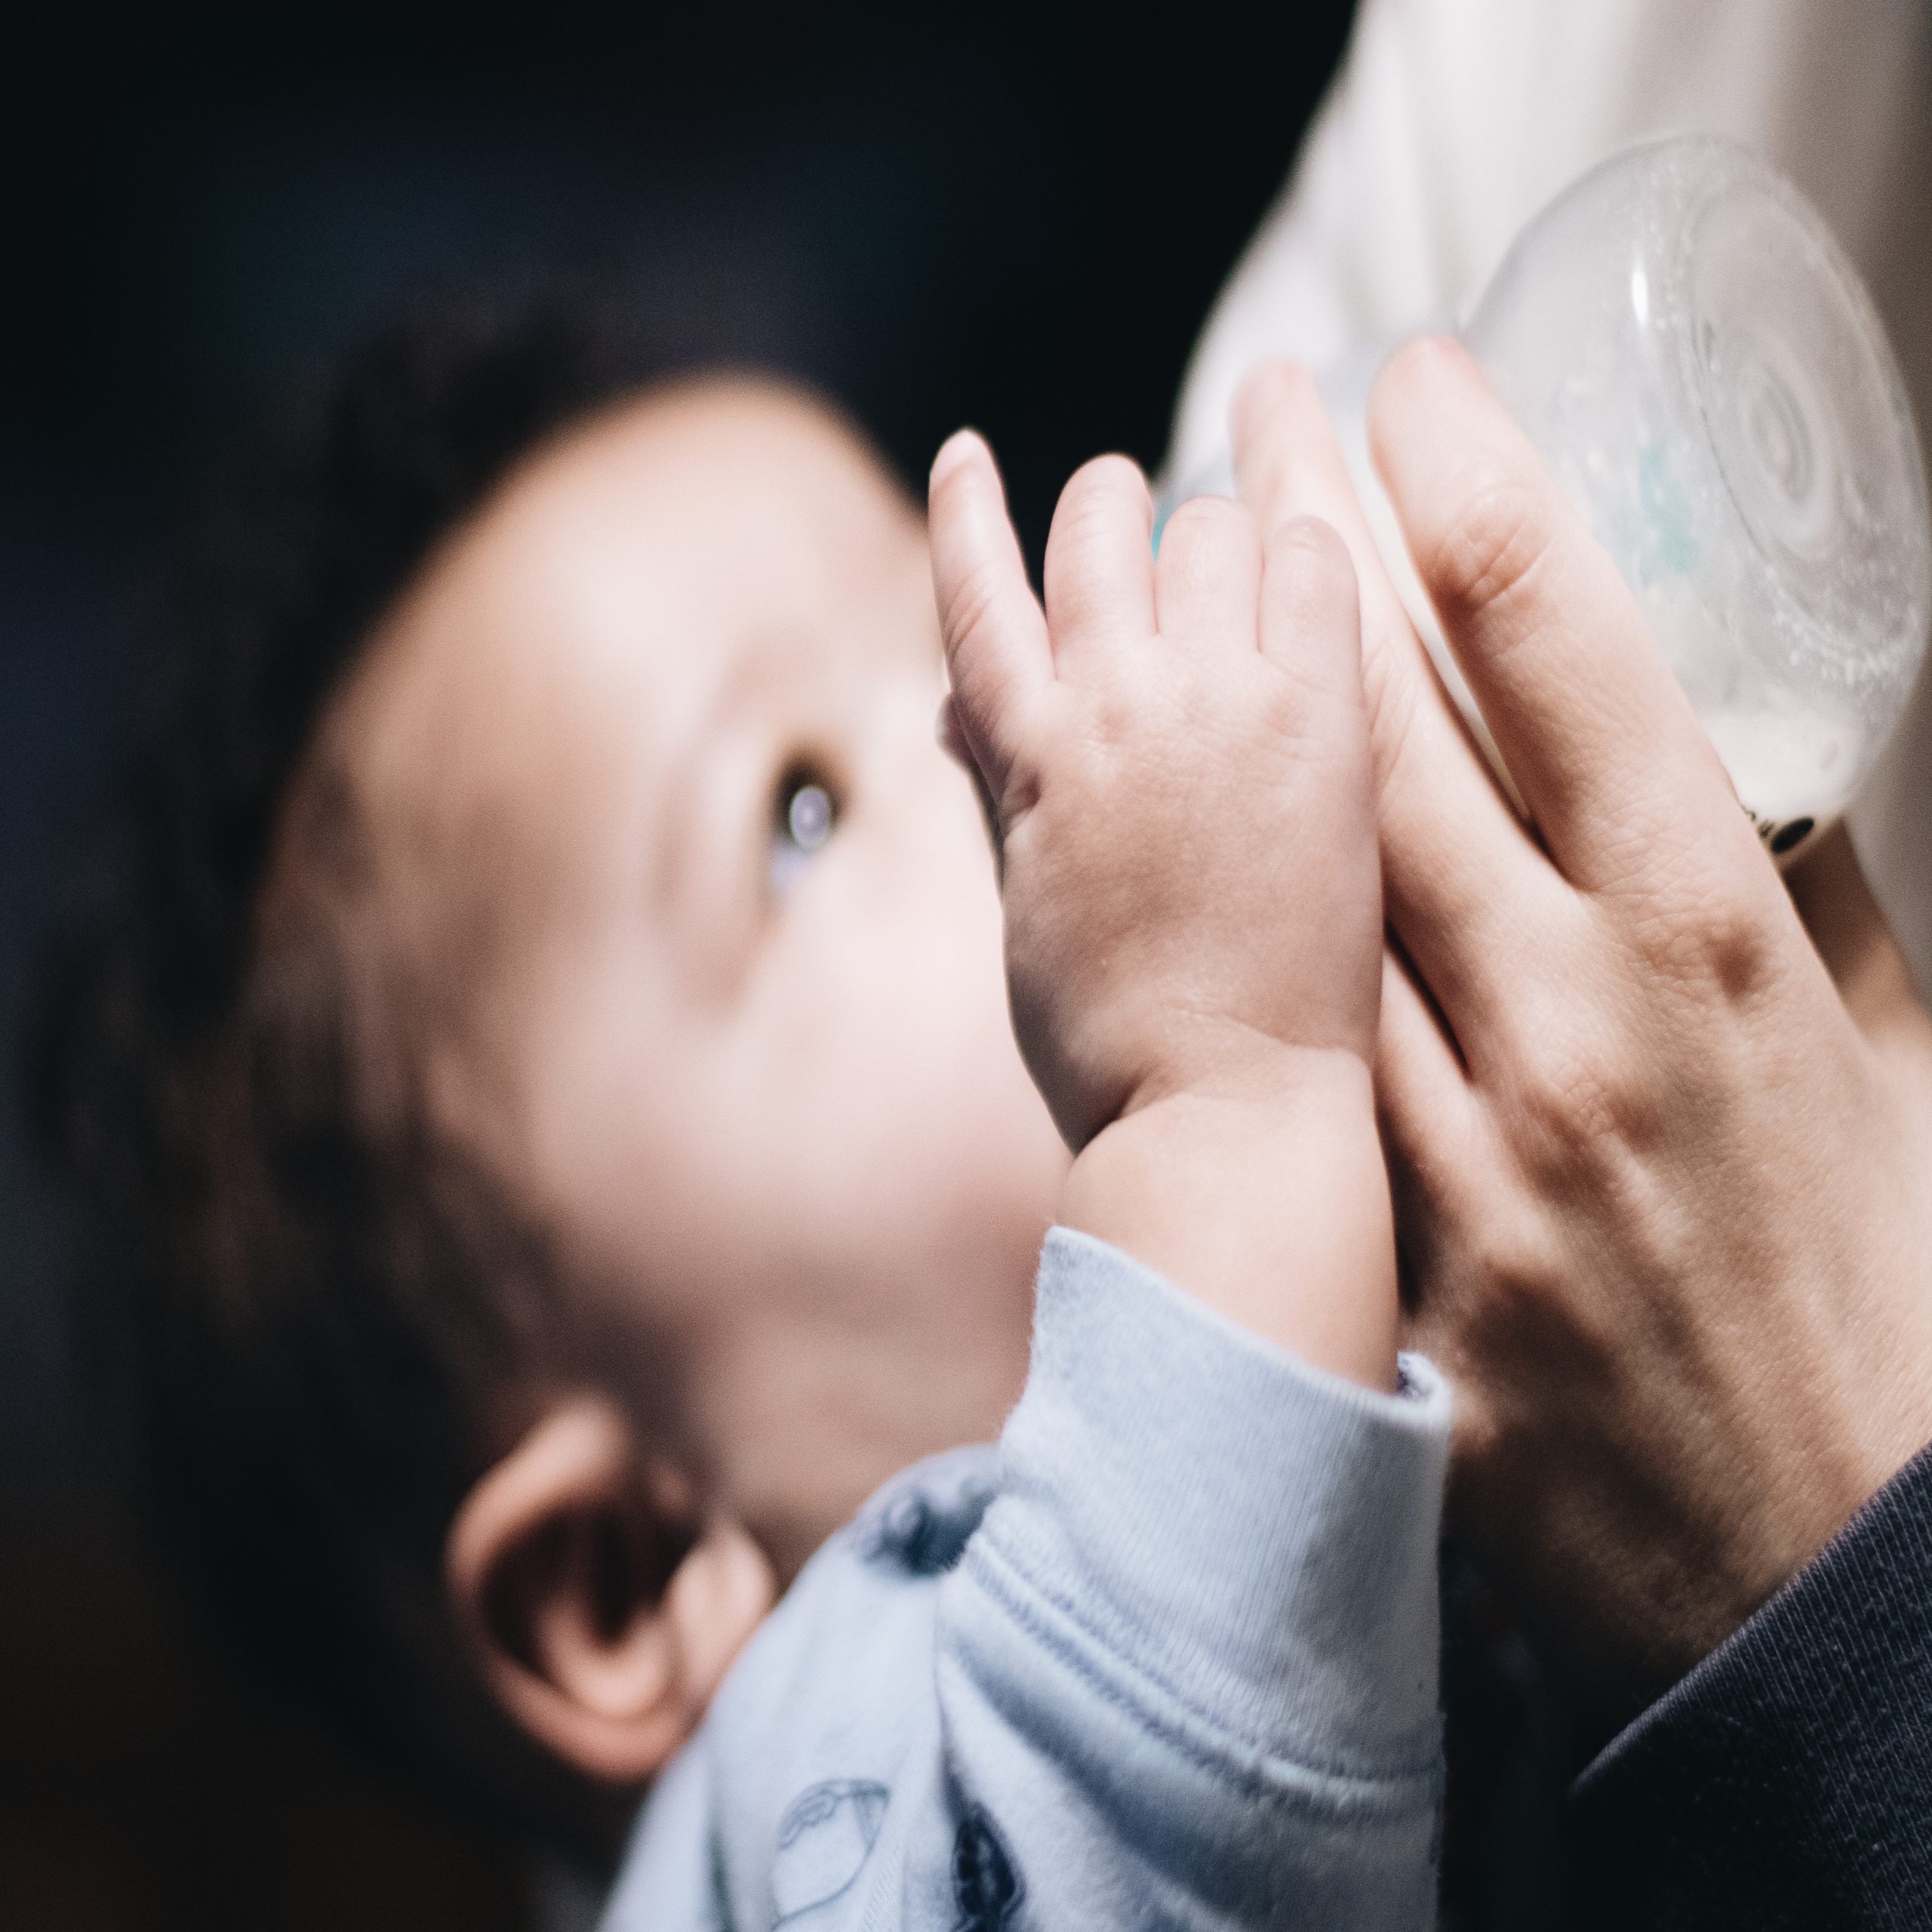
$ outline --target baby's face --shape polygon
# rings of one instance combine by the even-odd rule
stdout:
[[[920,1454],[993,1433],[1024,1375],[1033,1263],[1064,1171],[1065,1154],[1019,1062],[1006,1011],[995,875],[972,789],[934,741],[943,675],[922,524],[869,454],[823,411],[773,387],[708,383],[653,396],[599,420],[519,472],[423,574],[353,679],[330,728],[385,848],[386,912],[433,974],[445,958],[475,976],[471,1020],[432,1060],[433,1103],[551,1228],[588,1278],[611,1282],[669,1351],[685,1444],[703,1484],[789,1572],[888,1473]]]

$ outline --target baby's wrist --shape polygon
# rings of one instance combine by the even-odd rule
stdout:
[[[1250,1113],[1256,1123],[1287,1128],[1311,1116],[1327,1117],[1331,1109],[1374,1115],[1371,1064],[1362,1054],[1345,1047],[1292,1044],[1253,1029],[1226,1023],[1201,1029],[1212,1037],[1191,1041],[1186,1055],[1175,1054],[1137,1080],[1120,1109],[1116,1125],[1161,1109],[1161,1119],[1177,1119],[1185,1110],[1195,1125],[1205,1121],[1204,1109]]]
[[[1375,1387],[1394,1387],[1396,1313],[1392,1226],[1368,1068],[1355,1054],[1257,1045],[1244,1064],[1226,1064],[1189,1085],[1147,1094],[1088,1143],[1074,1162],[1063,1199],[1062,1221],[1121,1248],[1239,1324],[1323,1368]]]

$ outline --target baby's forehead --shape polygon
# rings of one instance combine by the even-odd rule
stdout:
[[[741,540],[793,521],[840,549],[863,544],[886,530],[902,537],[917,519],[901,485],[851,423],[811,392],[765,378],[704,378],[645,392],[608,409],[550,441],[497,491],[478,534],[555,543],[561,532],[622,524],[638,535],[642,516],[687,532],[706,525],[739,529]]]
[[[810,396],[765,382],[710,382],[645,395],[565,435],[512,475],[419,580],[405,619],[422,646],[440,632],[467,674],[480,653],[491,656],[491,675],[513,684],[564,679],[574,669],[603,669],[675,677],[761,629],[803,629],[815,614],[838,622],[848,603],[868,601],[885,575],[924,567],[922,526],[892,477],[849,426]]]
[[[462,777],[465,752],[500,739],[534,747],[574,705],[582,712],[647,695],[647,688],[703,681],[730,651],[773,633],[804,629],[815,616],[836,621],[846,601],[872,595],[883,573],[924,568],[921,527],[890,475],[844,423],[808,395],[762,380],[706,381],[648,393],[593,418],[536,454],[433,556],[378,631],[337,709],[367,777]],[[675,697],[670,690],[648,688],[654,707]]]
[[[754,687],[799,639],[848,637],[885,583],[893,605],[928,601],[921,525],[889,474],[846,424],[808,395],[768,382],[700,381],[631,399],[566,433],[525,463],[427,564],[377,631],[324,728],[328,760],[346,777],[392,875],[422,902],[413,918],[485,897],[520,921],[582,872],[584,854],[622,819],[640,768],[667,761],[723,692]]]

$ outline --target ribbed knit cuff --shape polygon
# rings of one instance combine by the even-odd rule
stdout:
[[[1041,1265],[1032,1375],[1003,1436],[1001,1495],[981,1531],[1001,1558],[1107,1647],[1193,1708],[1267,1750],[1352,1776],[1380,1777],[1433,1766],[1438,1737],[1436,1549],[1449,1426],[1450,1392],[1428,1362],[1405,1356],[1401,1393],[1382,1394],[1321,1371],[1238,1328],[1103,1241],[1059,1228],[1048,1235]]]

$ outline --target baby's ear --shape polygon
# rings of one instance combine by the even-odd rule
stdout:
[[[473,1487],[457,1512],[445,1547],[445,1579],[454,1611],[487,1684],[520,1728],[565,1762],[600,1780],[634,1784],[658,1772],[695,1728],[731,1663],[776,1599],[775,1578],[765,1557],[740,1525],[694,1518],[688,1487],[667,1466],[641,1455],[635,1429],[614,1406],[599,1398],[577,1395],[553,1407]]]

